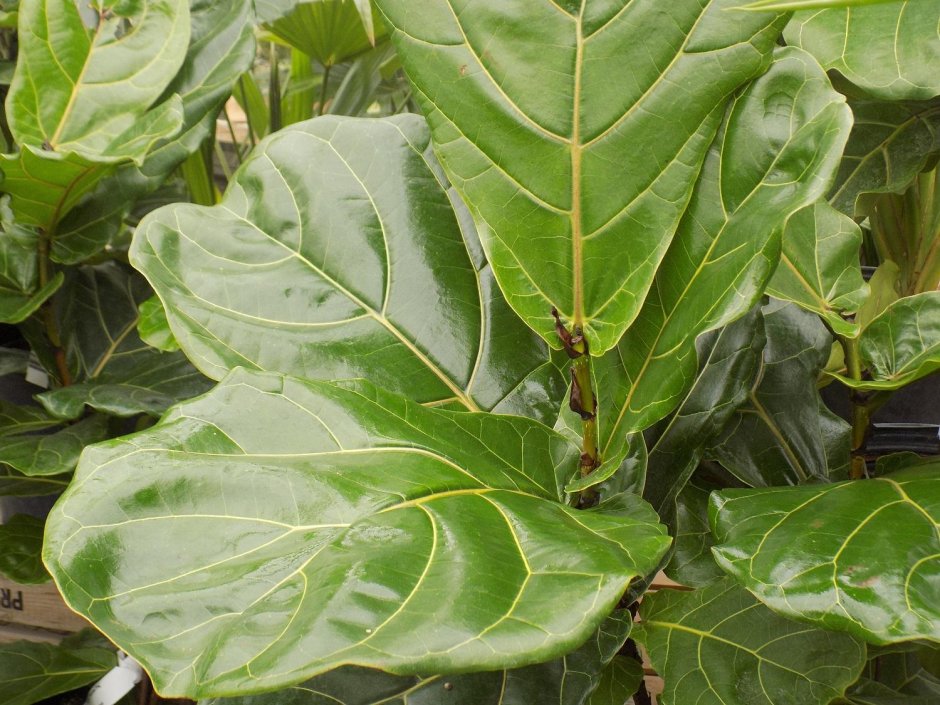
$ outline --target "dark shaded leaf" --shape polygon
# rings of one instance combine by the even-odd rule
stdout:
[[[44,521],[28,515],[15,515],[0,525],[0,574],[20,584],[40,584],[51,580],[41,561]]]

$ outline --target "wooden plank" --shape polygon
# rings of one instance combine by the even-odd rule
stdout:
[[[65,604],[53,583],[41,585],[21,585],[0,577],[0,622],[35,627],[62,632],[77,632],[89,626],[88,622],[69,609]]]
[[[67,634],[42,629],[38,629],[22,625],[0,623],[0,644],[5,644],[22,640],[54,644],[58,644]]]

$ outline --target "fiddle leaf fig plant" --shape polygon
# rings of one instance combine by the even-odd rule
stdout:
[[[256,146],[216,205],[172,204],[150,213],[136,226],[128,257],[156,292],[126,331],[183,354],[217,387],[170,410],[153,427],[88,448],[47,525],[42,557],[67,602],[146,668],[161,694],[216,705],[372,705],[398,703],[619,705],[640,686],[639,643],[666,681],[663,705],[828,703],[847,695],[866,667],[868,643],[937,640],[934,466],[872,481],[834,482],[860,476],[858,433],[824,409],[816,387],[835,337],[845,352],[845,369],[826,368],[858,386],[914,380],[936,368],[934,291],[901,298],[861,323],[852,317],[872,299],[856,260],[865,224],[838,206],[858,197],[827,198],[849,178],[842,157],[852,129],[851,105],[811,52],[781,40],[789,14],[748,11],[732,0],[499,0],[376,0],[374,31],[394,45],[423,114],[363,120],[326,116],[277,129]],[[61,351],[78,364],[80,393],[57,389],[41,399],[47,411],[67,418],[152,411],[151,401],[178,393],[159,386],[113,398],[141,381],[88,345]],[[882,524],[897,519],[919,532],[909,545],[860,572],[860,591],[830,599],[809,578],[818,568],[833,585],[854,589],[855,548],[889,552]],[[339,10],[363,16],[364,3],[256,3],[285,35],[301,28],[282,19]],[[664,566],[688,582],[689,592],[642,596]],[[802,513],[801,506],[845,492],[854,512]],[[892,177],[864,181],[880,194],[901,190]],[[892,573],[883,596],[870,581],[878,567]],[[866,148],[898,159],[889,137]],[[904,153],[910,177],[931,162]],[[310,68],[291,55],[298,78]],[[849,158],[867,164],[861,145]]]

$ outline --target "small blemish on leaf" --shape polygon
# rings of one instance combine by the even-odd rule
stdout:
[[[460,76],[464,76],[467,74],[468,70],[468,66],[465,64],[460,67],[459,72]]]
[[[447,682],[443,684],[444,690],[449,691],[453,690],[454,687],[452,683],[448,682]]]

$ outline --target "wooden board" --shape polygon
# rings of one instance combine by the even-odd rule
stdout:
[[[0,624],[12,624],[68,633],[79,631],[89,626],[88,622],[70,610],[65,604],[53,583],[41,585],[21,585],[0,577]]]

